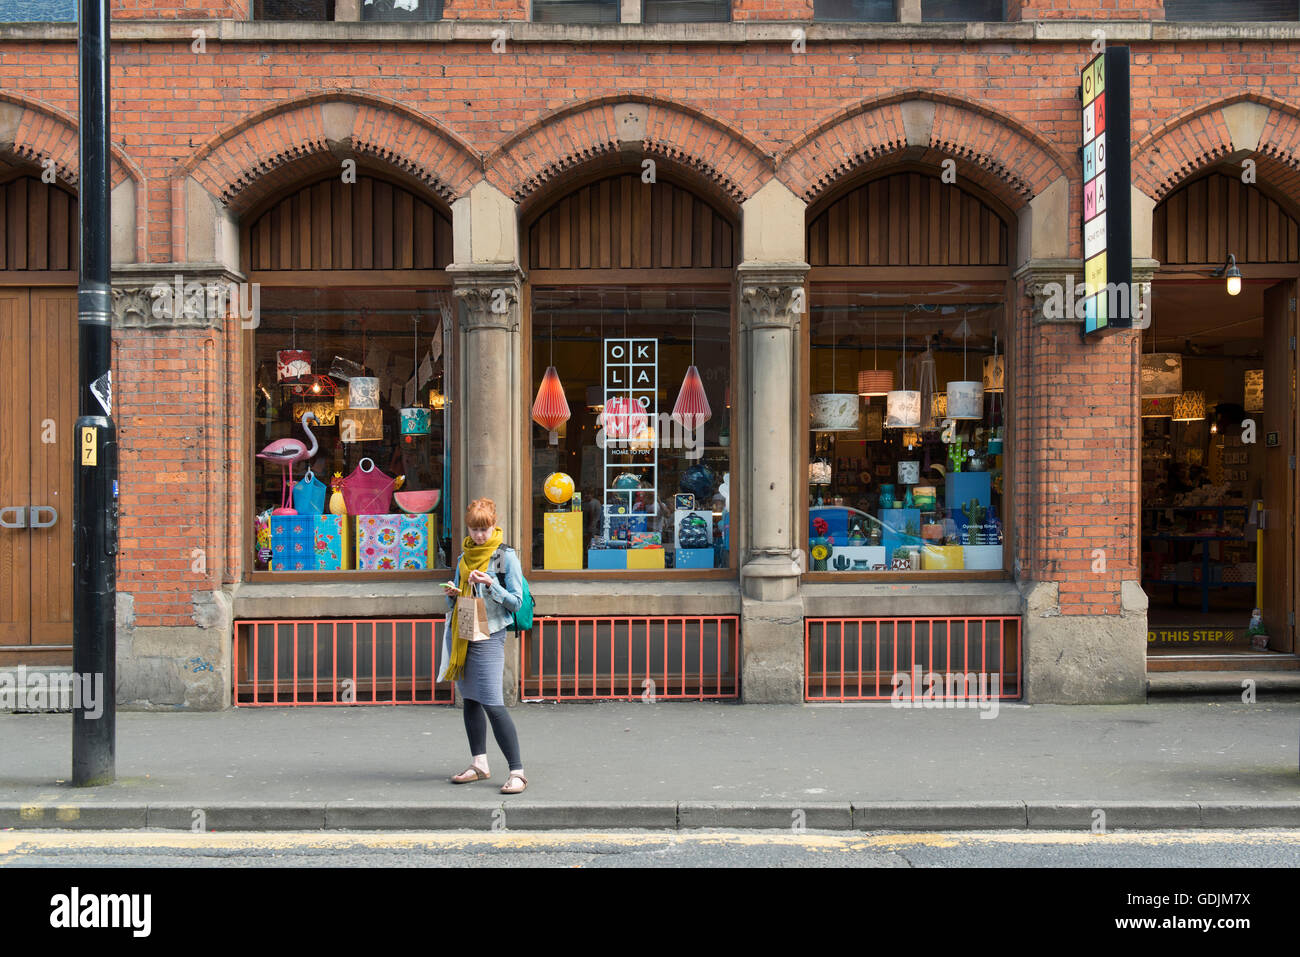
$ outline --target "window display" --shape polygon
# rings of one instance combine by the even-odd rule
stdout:
[[[728,289],[582,287],[536,289],[533,296],[532,462],[533,566],[546,570],[651,570],[728,568],[730,564],[730,409],[731,315]]]
[[[1006,321],[1002,284],[961,283],[960,289],[937,288],[932,291],[828,284],[813,286],[809,363],[808,568],[809,572],[952,571],[1001,571],[1004,567],[1003,514],[1006,356],[1004,348]]]
[[[449,341],[451,317],[445,292],[436,290],[263,287],[261,320],[254,334],[254,569],[279,572],[417,571],[447,566],[447,503],[441,492],[450,486],[445,446],[449,412],[444,398],[444,344]]]

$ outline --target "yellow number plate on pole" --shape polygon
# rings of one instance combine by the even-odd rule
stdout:
[[[93,427],[82,427],[82,433],[81,452],[82,450],[81,462],[82,466],[97,466],[97,429]]]

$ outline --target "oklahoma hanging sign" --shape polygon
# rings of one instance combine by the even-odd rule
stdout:
[[[1083,191],[1082,200],[1082,230],[1085,290],[1080,317],[1086,337],[1133,327],[1139,308],[1132,282],[1132,249],[1130,195],[1130,137],[1129,48],[1109,46],[1093,59],[1081,73]]]

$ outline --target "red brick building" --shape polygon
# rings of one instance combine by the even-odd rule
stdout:
[[[1028,0],[827,5],[790,2],[568,4],[454,0],[378,21],[356,0],[288,8],[209,0],[113,2],[114,414],[120,434],[119,699],[129,706],[220,708],[256,692],[337,701],[342,677],[361,700],[428,700],[427,651],[444,606],[428,569],[456,558],[465,503],[487,494],[524,559],[541,622],[513,654],[526,697],[637,695],[650,676],[663,696],[736,695],[750,702],[889,697],[895,672],[998,672],[999,693],[1032,701],[1128,702],[1145,697],[1148,645],[1240,651],[1252,604],[1262,607],[1274,667],[1293,662],[1296,549],[1295,283],[1300,274],[1300,11],[1285,3],[1243,2],[1237,15],[1288,18],[1213,22],[1197,2]],[[75,24],[0,23],[0,347],[5,359],[0,489],[0,664],[61,665],[71,661],[71,480],[78,175]],[[1153,328],[1089,338],[1048,306],[1055,290],[1084,280],[1080,75],[1101,43],[1130,50],[1133,280],[1150,298]],[[405,526],[385,487],[378,525],[330,515],[307,484],[295,512],[347,539],[296,569],[265,539],[290,465],[255,455],[283,439],[304,443],[291,480],[345,478],[359,495],[366,463],[440,500]],[[1177,359],[1191,413],[1144,414],[1143,351]],[[667,439],[686,370],[698,367],[711,414],[694,449]],[[894,397],[860,397],[858,371],[892,372],[891,392],[921,395],[919,425],[890,427]],[[571,416],[546,427],[529,421],[547,367],[556,366]],[[947,424],[936,402],[948,383],[983,383],[976,415]],[[235,290],[235,303],[169,303],[177,281]],[[277,374],[277,353],[309,352],[309,378]],[[569,474],[579,499],[542,497],[551,472]],[[1213,274],[1232,255],[1245,280],[1237,297]],[[595,431],[624,427],[631,449],[600,448]],[[428,408],[432,423],[402,432],[403,408]],[[654,344],[644,367],[621,363],[636,341]],[[409,550],[375,538],[413,534]],[[618,378],[650,374],[643,393]]]

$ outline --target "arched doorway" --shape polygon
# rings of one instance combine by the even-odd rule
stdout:
[[[1296,569],[1296,486],[1295,297],[1300,268],[1300,228],[1294,203],[1243,179],[1238,168],[1225,166],[1205,171],[1171,192],[1156,208],[1153,220],[1153,255],[1161,264],[1153,283],[1151,327],[1144,333],[1142,364],[1142,531],[1143,587],[1149,598],[1149,671],[1300,667],[1294,656]],[[1232,295],[1225,274],[1231,262],[1241,271],[1240,291]],[[1248,633],[1254,608],[1260,608],[1265,642]]]
[[[799,528],[808,562],[803,579],[814,593],[829,586],[869,587],[873,583],[1009,581],[1016,510],[1014,472],[1014,307],[1015,217],[1001,202],[973,186],[943,182],[938,168],[909,163],[845,185],[808,210],[809,320],[803,328],[802,497],[804,519]],[[998,697],[1018,697],[1021,683],[1019,616],[972,617],[964,607],[943,618],[946,596],[921,599],[879,594],[858,605],[857,618],[842,617],[854,604],[846,597],[809,602],[806,645],[809,700],[888,700],[897,688],[892,676],[913,671],[986,675],[984,690]]]
[[[76,294],[79,228],[76,196],[62,187],[23,172],[0,178],[0,362],[10,373],[0,378],[0,665],[70,665],[72,660],[73,448],[70,431],[78,413],[76,391],[66,385],[78,379],[78,335]]]
[[[655,697],[736,697],[739,692],[739,616],[725,589],[698,597],[701,581],[736,581],[738,561],[736,464],[742,454],[730,414],[739,363],[734,298],[738,243],[738,212],[686,177],[661,166],[650,182],[639,167],[608,167],[571,182],[523,211],[521,253],[527,271],[524,403],[525,547],[530,576],[540,583],[587,582],[588,601],[570,617],[541,617],[522,644],[522,694],[529,698],[643,698],[651,674]],[[540,391],[544,398],[564,395],[568,418],[533,408]]]
[[[259,584],[305,585],[369,580],[426,581],[432,569],[446,569],[454,554],[448,541],[449,516],[457,512],[451,458],[455,408],[449,358],[456,332],[446,268],[453,256],[450,212],[416,185],[376,168],[361,167],[351,174],[312,179],[276,192],[242,218],[242,267],[260,300],[257,322],[246,323],[242,391],[245,512],[240,518],[246,580]],[[236,703],[284,703],[413,703],[448,702],[451,687],[433,684],[433,654],[441,620],[392,617],[366,623],[342,620],[348,613],[326,607],[290,622],[238,622]]]

